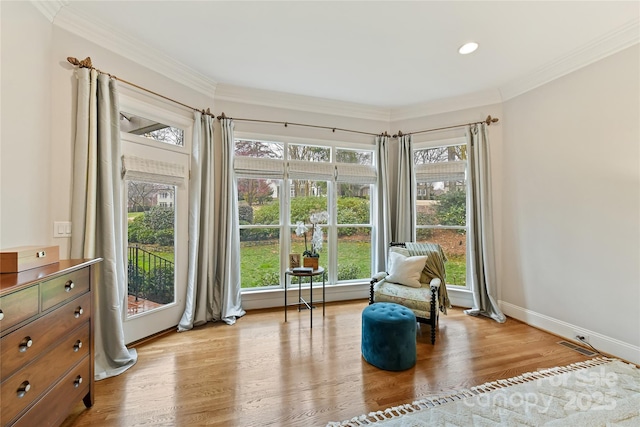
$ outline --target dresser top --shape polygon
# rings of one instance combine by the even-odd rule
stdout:
[[[0,296],[20,289],[35,283],[68,273],[73,271],[102,261],[102,258],[84,259],[60,260],[59,262],[27,270],[17,273],[4,273],[0,274]]]

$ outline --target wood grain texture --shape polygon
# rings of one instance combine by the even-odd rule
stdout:
[[[97,382],[95,386],[95,405],[87,410],[80,402],[62,425],[66,427],[87,426],[323,426],[330,421],[338,421],[392,406],[408,403],[418,398],[514,376],[529,371],[582,361],[589,358],[558,344],[559,338],[509,318],[503,325],[489,319],[466,316],[457,307],[442,316],[435,346],[430,344],[430,326],[418,325],[416,366],[404,372],[381,371],[364,361],[360,353],[361,331],[361,313],[367,304],[365,300],[327,304],[325,318],[314,311],[314,328],[309,330],[309,312],[290,311],[287,324],[282,309],[251,311],[233,326],[218,323],[205,325],[188,332],[178,333],[172,331],[136,345],[139,357],[137,364],[122,375]]]

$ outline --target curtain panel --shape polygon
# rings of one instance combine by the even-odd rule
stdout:
[[[378,168],[377,179],[377,203],[374,210],[377,226],[376,234],[374,238],[375,251],[376,257],[374,261],[374,271],[386,271],[386,266],[388,250],[391,239],[391,205],[389,197],[389,142],[390,138],[387,136],[378,136],[375,138],[376,148],[376,163]]]
[[[489,142],[486,124],[467,126],[467,138],[469,170],[472,184],[469,199],[470,206],[469,231],[471,243],[468,252],[470,267],[474,305],[470,310],[464,310],[466,314],[487,316],[501,323],[507,320],[492,296],[497,285],[496,280],[494,254],[491,187]]]
[[[95,379],[98,380],[120,374],[135,364],[137,357],[136,349],[127,349],[124,343],[122,315],[127,292],[127,278],[125,266],[123,208],[122,202],[121,153],[117,83],[108,76],[86,68],[75,70],[78,79],[77,100],[77,110],[73,169],[71,258],[89,258],[102,257],[104,261],[97,265],[97,285],[94,291]]]
[[[394,241],[403,242],[415,241],[415,181],[412,145],[412,135],[404,135],[398,138],[398,175],[397,192],[396,223],[395,232],[392,237]]]

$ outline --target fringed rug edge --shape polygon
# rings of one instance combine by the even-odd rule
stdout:
[[[423,410],[431,408],[507,387],[512,385],[521,384],[536,380],[605,364],[620,360],[615,358],[600,357],[564,366],[554,367],[526,373],[506,379],[502,379],[458,391],[453,393],[427,397],[417,400],[411,403],[388,408],[384,410],[371,412],[363,415],[339,422],[329,422],[326,427],[355,427],[371,425],[379,422],[386,421]]]

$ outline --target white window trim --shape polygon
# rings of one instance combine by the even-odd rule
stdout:
[[[414,151],[419,150],[443,147],[448,147],[462,145],[466,145],[468,140],[463,136],[441,139],[434,139],[418,141],[414,141],[413,146]],[[468,222],[469,216],[469,200],[471,180],[467,175],[466,184],[467,201],[466,202],[467,212],[466,216],[467,222],[466,226],[447,226],[443,225],[427,226],[418,226],[416,223],[416,230],[421,229],[453,229],[466,231],[466,236],[467,256],[469,253],[469,226]],[[446,284],[448,291],[460,292],[465,294],[471,292],[470,269],[470,261],[468,255],[466,258],[466,275],[465,286]],[[413,218],[417,218],[416,214]]]

